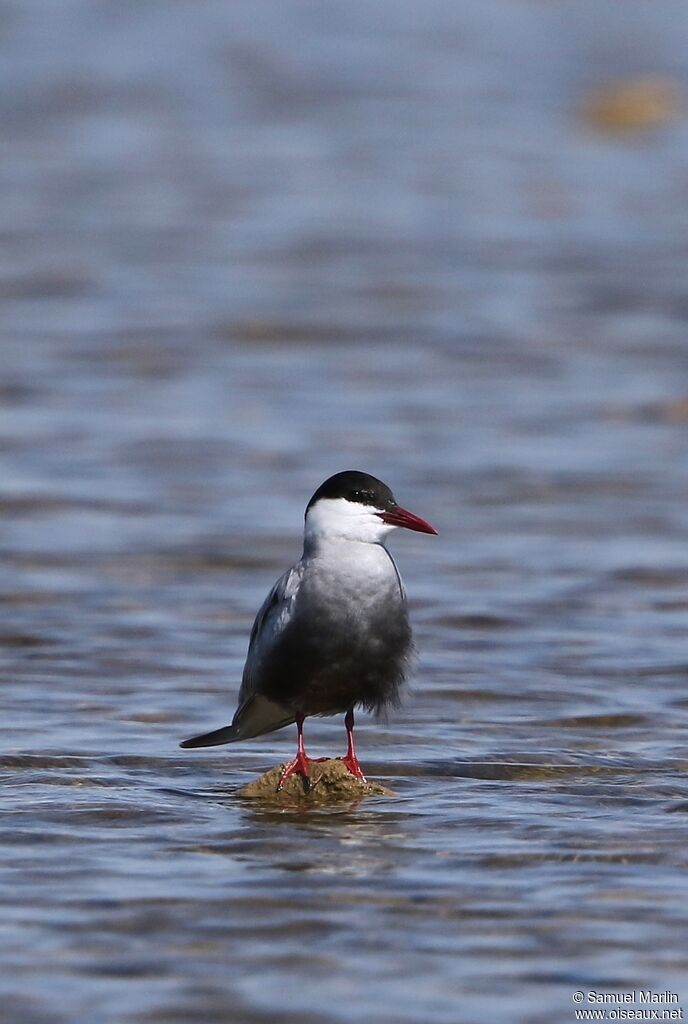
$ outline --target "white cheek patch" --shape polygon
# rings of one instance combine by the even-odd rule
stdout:
[[[381,510],[342,498],[335,499],[321,499],[309,509],[306,519],[305,532],[306,539],[342,539],[369,542],[378,542],[393,528],[383,522],[376,513]]]

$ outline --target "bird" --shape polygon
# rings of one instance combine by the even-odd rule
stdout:
[[[387,537],[398,527],[436,536],[437,532],[429,523],[399,505],[387,484],[363,471],[346,470],[329,477],[314,493],[305,510],[303,557],[277,580],[257,613],[250,636],[237,707],[231,724],[181,742],[181,748],[206,747],[252,739],[295,723],[297,727],[297,753],[282,769],[278,785],[279,791],[292,774],[302,775],[305,790],[310,788],[310,765],[317,760],[306,755],[303,736],[304,720],[310,716],[343,715],[347,734],[347,753],[340,759],[355,778],[366,781],[356,754],[354,739],[354,710],[359,707],[378,713],[399,703],[401,688],[408,674],[414,651],[406,594],[397,566],[386,546]]]

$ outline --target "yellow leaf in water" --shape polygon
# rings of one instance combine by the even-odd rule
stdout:
[[[633,134],[664,125],[678,114],[681,96],[678,84],[670,78],[656,75],[648,75],[606,85],[593,90],[583,103],[582,114],[587,123],[597,130],[609,134]]]

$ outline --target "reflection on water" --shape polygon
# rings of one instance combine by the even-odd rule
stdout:
[[[566,1022],[574,989],[673,988],[688,1005],[685,880],[688,558],[685,248],[687,144],[679,106],[611,137],[580,119],[587,99],[611,78],[638,83],[649,71],[679,90],[686,71],[688,23],[680,3],[474,3],[298,5],[291,2],[162,4],[3,2],[2,96],[0,480],[3,735],[0,748],[2,1008],[10,1024],[338,1023]],[[303,505],[323,477],[350,466],[376,473],[441,532],[436,545],[407,534],[393,544],[410,593],[421,665],[405,707],[387,723],[361,722],[360,755],[369,775],[389,783],[398,796],[329,811],[259,809],[233,798],[241,784],[292,752],[291,729],[229,750],[182,755],[177,740],[225,720],[232,711],[252,617],[273,579],[299,555]],[[343,723],[308,722],[312,754],[341,752]]]

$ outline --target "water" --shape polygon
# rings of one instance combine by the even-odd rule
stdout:
[[[688,1004],[686,627],[688,610],[685,283],[688,135],[684,121],[623,141],[593,135],[575,114],[587,89],[610,77],[652,72],[685,77],[688,27],[681,3],[527,2],[395,4],[20,2],[4,2],[0,76],[4,139],[0,174],[2,381],[0,388],[2,679],[0,872],[3,1024],[343,1023],[573,1022],[574,990],[673,989]],[[292,753],[293,729],[228,750],[181,753],[178,739],[224,723],[232,713],[252,616],[274,578],[299,555],[303,505],[324,476],[357,467],[385,478],[403,503],[438,527],[439,538],[399,533],[392,545],[409,590],[421,664],[406,705],[385,724],[361,722],[359,752],[367,773],[395,788],[397,798],[315,813],[263,811],[232,798],[238,786]],[[344,752],[343,723],[307,722],[312,754]]]

